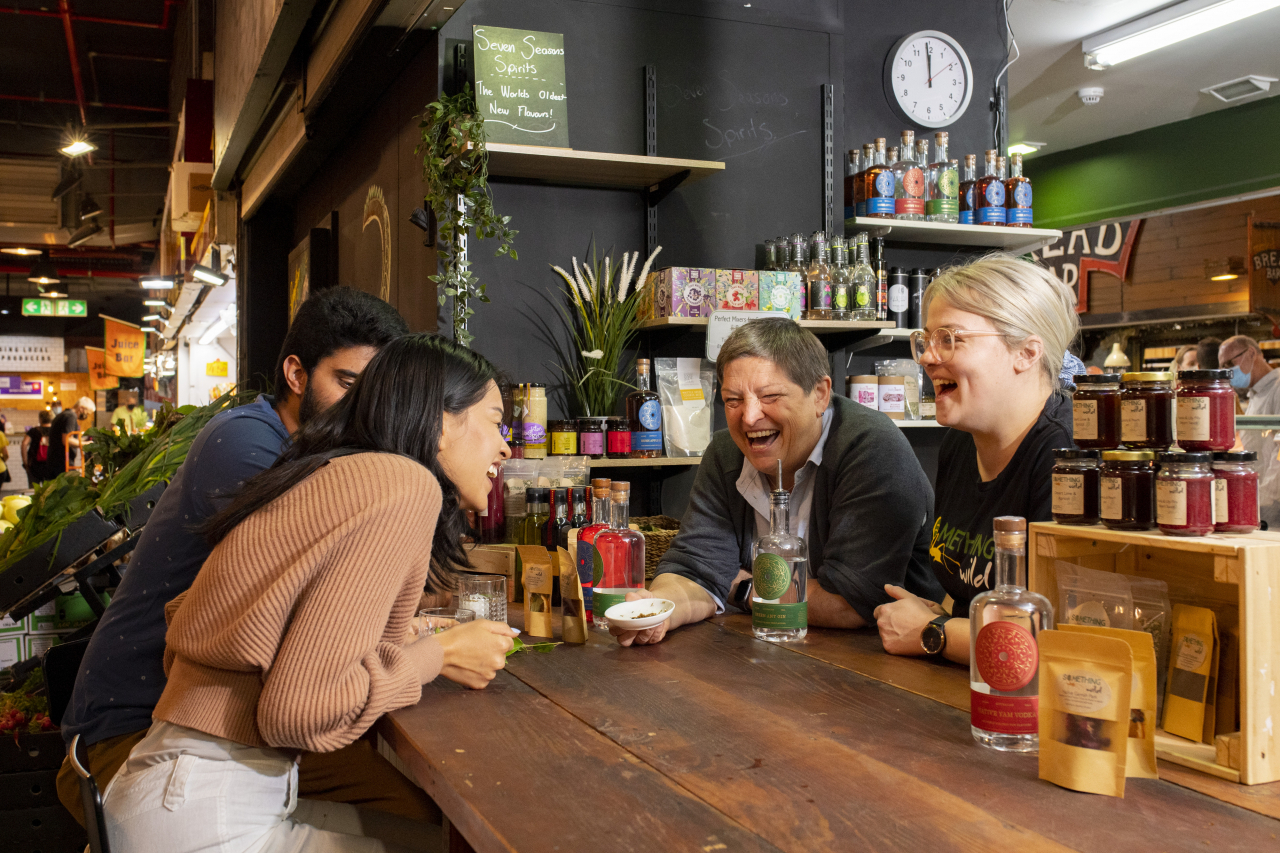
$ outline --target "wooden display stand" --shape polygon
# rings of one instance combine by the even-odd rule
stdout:
[[[1056,612],[1058,599],[1055,561],[1060,560],[1089,568],[1160,580],[1168,584],[1170,602],[1207,607],[1215,612],[1219,631],[1237,634],[1240,640],[1239,671],[1240,738],[1238,770],[1213,761],[1213,746],[1208,746],[1208,761],[1157,747],[1161,758],[1248,785],[1280,781],[1280,694],[1277,690],[1280,666],[1280,534],[1262,532],[1241,536],[1176,537],[1154,532],[1115,531],[1104,527],[1034,523],[1029,526],[1028,559],[1028,586],[1054,602]]]

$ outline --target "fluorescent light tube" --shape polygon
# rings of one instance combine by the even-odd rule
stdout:
[[[1205,32],[1233,23],[1279,6],[1280,0],[1187,0],[1128,23],[1083,40],[1082,46],[1087,66],[1094,69],[1103,69],[1171,45]]]
[[[200,281],[213,286],[219,286],[223,285],[228,281],[228,277],[207,266],[201,265],[196,265],[191,268],[191,273],[192,277]]]
[[[175,284],[172,279],[167,277],[145,276],[140,279],[139,284],[142,289],[156,290],[173,289]]]

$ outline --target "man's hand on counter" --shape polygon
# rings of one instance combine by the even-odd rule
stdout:
[[[663,574],[655,579],[650,590],[641,589],[627,594],[626,600],[630,601],[648,598],[664,598],[672,601],[675,606],[673,615],[664,622],[651,628],[638,631],[621,629],[611,625],[609,629],[621,646],[652,644],[660,642],[668,631],[686,624],[705,620],[715,613],[715,603],[709,593],[699,585],[679,575]]]

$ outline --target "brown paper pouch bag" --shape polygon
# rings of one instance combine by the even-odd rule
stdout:
[[[1216,621],[1214,613],[1210,609],[1175,603],[1172,618],[1173,628],[1171,650],[1163,715],[1163,727],[1166,732],[1194,741],[1201,741],[1204,734],[1206,699],[1213,666],[1216,631]]]
[[[1123,797],[1128,750],[1128,729],[1133,658],[1129,644],[1122,639],[1080,632],[1042,631],[1037,635],[1040,657],[1039,686],[1039,777],[1071,790]]]
[[[1128,751],[1125,776],[1132,778],[1158,778],[1156,761],[1155,740],[1157,697],[1157,661],[1152,634],[1145,632],[1071,625],[1058,625],[1059,630],[1070,632],[1081,632],[1120,639],[1129,644],[1133,657],[1133,670],[1130,695],[1130,709],[1128,729]]]
[[[562,639],[564,643],[585,644],[588,640],[588,635],[582,590],[575,560],[565,548],[558,549],[559,559],[562,612]]]
[[[524,632],[534,637],[553,638],[552,598],[554,587],[554,575],[550,552],[542,546],[522,546],[517,546],[517,568],[521,575],[524,589]]]

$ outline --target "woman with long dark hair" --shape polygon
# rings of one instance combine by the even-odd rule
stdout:
[[[497,465],[510,454],[499,431],[503,409],[494,368],[481,356],[435,335],[402,336],[380,350],[341,401],[300,428],[290,449],[270,468],[252,479],[202,531],[216,544],[191,589],[169,603],[165,659],[168,681],[149,730],[107,789],[105,808],[111,845],[134,853],[261,850],[379,851],[397,849],[373,838],[321,829],[291,817],[297,804],[297,754],[338,750],[361,736],[382,713],[419,702],[422,685],[441,675],[470,687],[483,688],[503,666],[515,632],[504,624],[481,620],[414,641],[408,630],[422,591],[451,588],[453,567],[469,565],[460,543],[466,509],[483,509]]]

